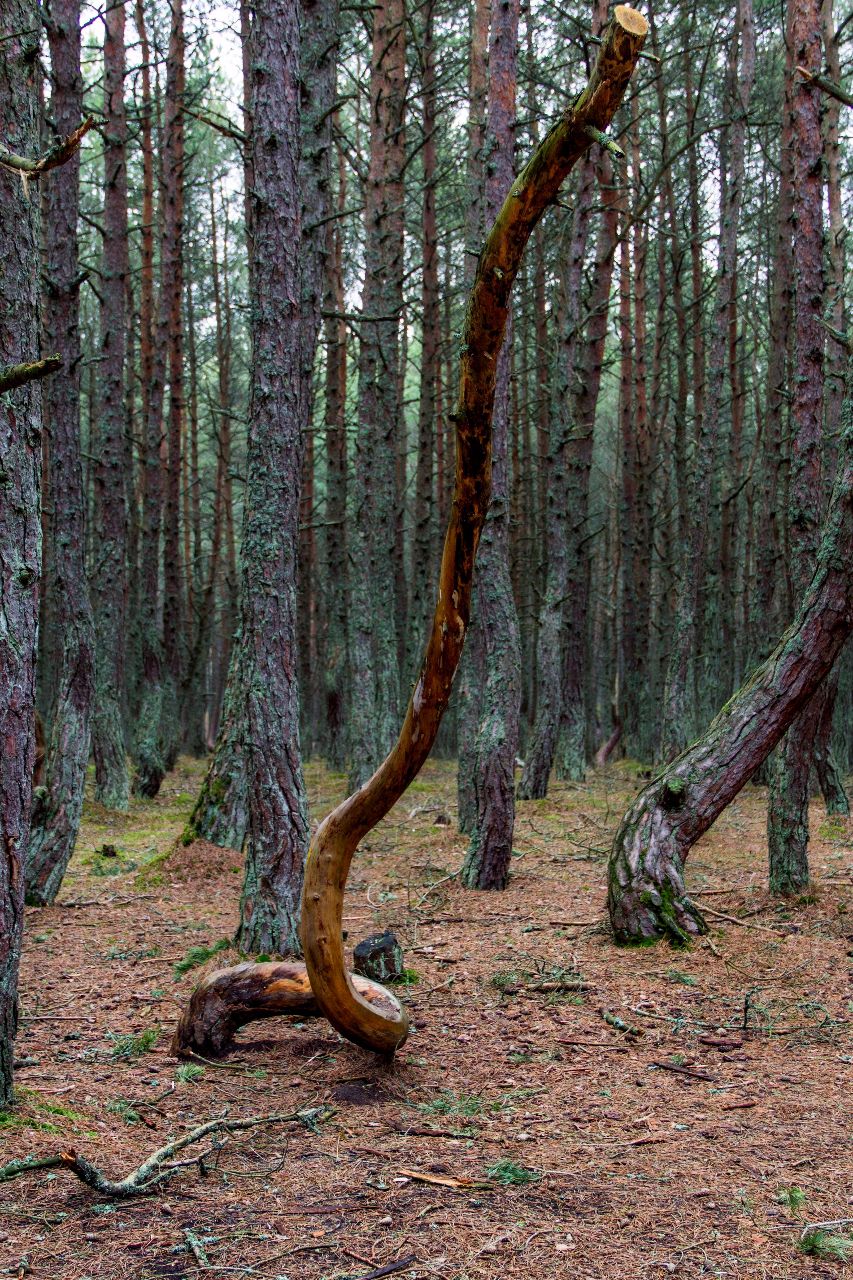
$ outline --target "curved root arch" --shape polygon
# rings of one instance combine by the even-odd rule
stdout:
[[[393,1053],[405,1040],[410,1026],[405,1011],[388,992],[389,1007],[371,1003],[357,990],[345,965],[342,935],[343,896],[352,856],[361,840],[387,814],[418,773],[432,748],[460,659],[469,618],[474,559],[488,505],[491,485],[491,428],[497,358],[504,336],[511,289],[531,232],[580,156],[610,123],[624,95],[648,30],[646,19],[628,6],[618,5],[606,30],[588,86],[548,133],[512,187],[482,250],[468,308],[461,352],[460,389],[456,415],[456,470],[454,495],[441,564],[437,604],[421,670],[397,742],[371,779],[326,818],[312,841],[307,860],[303,893],[301,934],[310,988],[319,1008],[340,1033],[357,1044],[380,1053]]]

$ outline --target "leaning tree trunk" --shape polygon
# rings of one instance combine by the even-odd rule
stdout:
[[[104,51],[105,137],[104,155],[105,179],[101,309],[100,417],[95,462],[95,561],[90,580],[96,626],[96,692],[93,731],[97,799],[109,809],[124,811],[128,806],[129,787],[123,718],[127,584],[126,561],[127,520],[125,482],[125,337],[127,321],[126,294],[128,269],[127,182],[127,125],[124,101],[125,51],[125,7],[122,2],[106,10]]]
[[[791,468],[788,499],[788,517],[791,577],[796,599],[801,596],[811,576],[818,544],[821,497],[821,451],[823,431],[824,346],[823,309],[823,147],[820,98],[813,89],[801,83],[793,105],[793,215],[795,229],[795,309],[793,375],[791,389]],[[770,891],[786,895],[802,891],[809,883],[808,820],[811,770],[823,699],[818,698],[804,708],[771,761],[767,819]],[[820,0],[789,0],[787,36],[797,65],[817,70],[821,69]]]
[[[462,882],[469,888],[504,889],[509,872],[515,812],[514,772],[518,741],[521,688],[520,632],[510,576],[508,441],[510,411],[510,366],[512,347],[512,318],[509,314],[506,337],[497,358],[492,435],[492,480],[491,501],[478,553],[479,570],[474,595],[475,634],[471,643],[480,648],[471,665],[484,671],[473,750],[473,804],[469,845],[462,871]],[[513,182],[519,0],[508,0],[492,10],[489,50],[489,82],[485,208],[487,223],[495,219]]]
[[[45,764],[46,778],[33,809],[27,865],[27,900],[46,905],[54,901],[75,845],[79,826],[90,746],[90,718],[94,693],[94,626],[85,568],[85,503],[80,446],[79,370],[80,366],[78,220],[79,188],[79,157],[77,153],[48,183],[44,203],[44,250],[47,297],[45,312],[45,343],[63,358],[64,376],[49,382],[46,391],[49,496],[53,515],[50,523],[51,611],[61,649],[60,668],[49,720],[50,732]],[[51,110],[55,129],[65,137],[80,124],[83,88],[80,66],[80,0],[53,0],[47,25],[51,59]]]
[[[245,704],[245,737],[243,745],[249,820],[244,847],[245,863],[238,942],[243,950],[289,954],[299,950],[297,930],[304,858],[308,841],[307,801],[301,767],[296,649],[296,584],[302,456],[302,349],[299,169],[299,7],[295,0],[274,0],[256,12],[252,33],[253,186],[252,197],[253,255],[250,282],[253,357],[251,373],[246,495],[242,547],[241,627],[237,663]]]
[[[4,743],[0,756],[0,1110],[12,1104],[13,1043],[18,1019],[17,980],[24,915],[24,866],[29,834],[32,772],[35,760],[35,666],[41,555],[40,496],[42,397],[38,381],[23,381],[12,389],[0,391],[0,473],[3,497],[0,501],[0,742]],[[39,345],[39,187],[2,168],[0,180],[0,377],[9,368],[37,360]],[[17,153],[35,154],[39,140],[39,10],[34,0],[8,0],[0,21],[0,110],[4,144]]]
[[[456,484],[440,571],[438,599],[422,666],[397,743],[368,783],[337,807],[317,830],[309,852],[303,891],[302,936],[310,985],[322,1013],[349,1039],[379,1053],[393,1053],[408,1035],[408,1018],[393,996],[386,992],[387,1011],[379,1011],[359,995],[344,964],[342,925],[343,894],[352,857],[361,839],[388,813],[420,770],[432,747],[451,692],[467,629],[475,555],[488,504],[491,478],[491,421],[495,390],[496,359],[504,338],[511,289],[530,235],[579,157],[609,124],[623,96],[647,32],[646,19],[626,6],[618,5],[607,30],[587,88],[553,126],[515,183],[499,214],[482,251],[467,312],[461,352],[460,389],[456,414],[457,448]],[[231,1001],[227,982],[218,982],[218,996],[239,1005],[239,990]],[[231,970],[235,986],[244,984],[245,969]]]
[[[614,842],[609,869],[609,912],[616,938],[623,942],[643,942],[666,936],[681,943],[706,929],[701,913],[688,897],[684,882],[684,862],[689,851],[751,777],[808,703],[832,667],[853,627],[853,427],[853,359],[848,364],[848,387],[842,418],[838,471],[826,518],[815,571],[796,618],[768,658],[717,716],[703,736],[643,790],[624,818]]]

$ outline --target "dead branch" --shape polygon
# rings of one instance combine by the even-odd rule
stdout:
[[[37,179],[45,172],[65,164],[76,152],[83,138],[95,124],[94,117],[88,116],[79,127],[64,139],[58,141],[40,157],[34,160],[15,154],[0,145],[0,166],[22,174],[31,179]]]
[[[10,366],[0,371],[0,393],[20,387],[32,381],[39,380],[48,376],[62,368],[62,359],[58,356],[52,356],[35,362]]]
[[[292,1122],[313,1125],[329,1117],[333,1113],[324,1107],[286,1113],[276,1113],[232,1120],[222,1116],[202,1124],[180,1138],[166,1144],[155,1151],[135,1169],[120,1180],[113,1180],[85,1157],[70,1148],[55,1156],[12,1161],[0,1169],[0,1182],[38,1168],[59,1167],[67,1169],[98,1194],[115,1199],[127,1198],[147,1194],[168,1181],[181,1169],[198,1163],[224,1143],[216,1141],[211,1147],[187,1160],[173,1161],[174,1156],[207,1137],[225,1135],[259,1126]]]
[[[848,107],[853,107],[853,96],[827,77],[820,74],[811,72],[802,66],[798,66],[797,70],[803,78],[805,84],[818,88]]]

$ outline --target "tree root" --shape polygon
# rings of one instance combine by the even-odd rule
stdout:
[[[199,984],[179,1020],[172,1039],[171,1052],[178,1057],[197,1055],[217,1058],[227,1049],[239,1027],[255,1020],[290,1014],[305,1017],[319,1016],[320,1010],[304,964],[288,962],[246,963],[209,973]],[[358,975],[352,975],[351,981],[361,997],[373,1007],[392,1017],[397,1015],[400,1007],[395,998],[382,986]]]

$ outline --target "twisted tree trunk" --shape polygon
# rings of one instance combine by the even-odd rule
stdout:
[[[309,982],[320,1010],[345,1037],[373,1051],[392,1054],[408,1035],[408,1017],[390,992],[384,1010],[361,997],[345,967],[341,924],[344,890],[352,856],[362,838],[388,813],[420,770],[430,752],[449,699],[467,629],[475,555],[488,504],[491,478],[491,419],[495,395],[496,358],[503,341],[511,289],[531,232],[558,192],[568,173],[590,144],[608,126],[622,98],[645,39],[648,24],[638,12],[620,4],[607,28],[588,86],[550,130],[511,189],[481,253],[468,310],[462,347],[459,396],[455,417],[457,436],[456,484],[441,564],[437,604],[422,666],[396,745],[370,780],[329,815],[315,834],[306,864],[301,932]],[[227,972],[243,983],[247,972],[240,966]],[[227,980],[218,990],[227,992]]]

